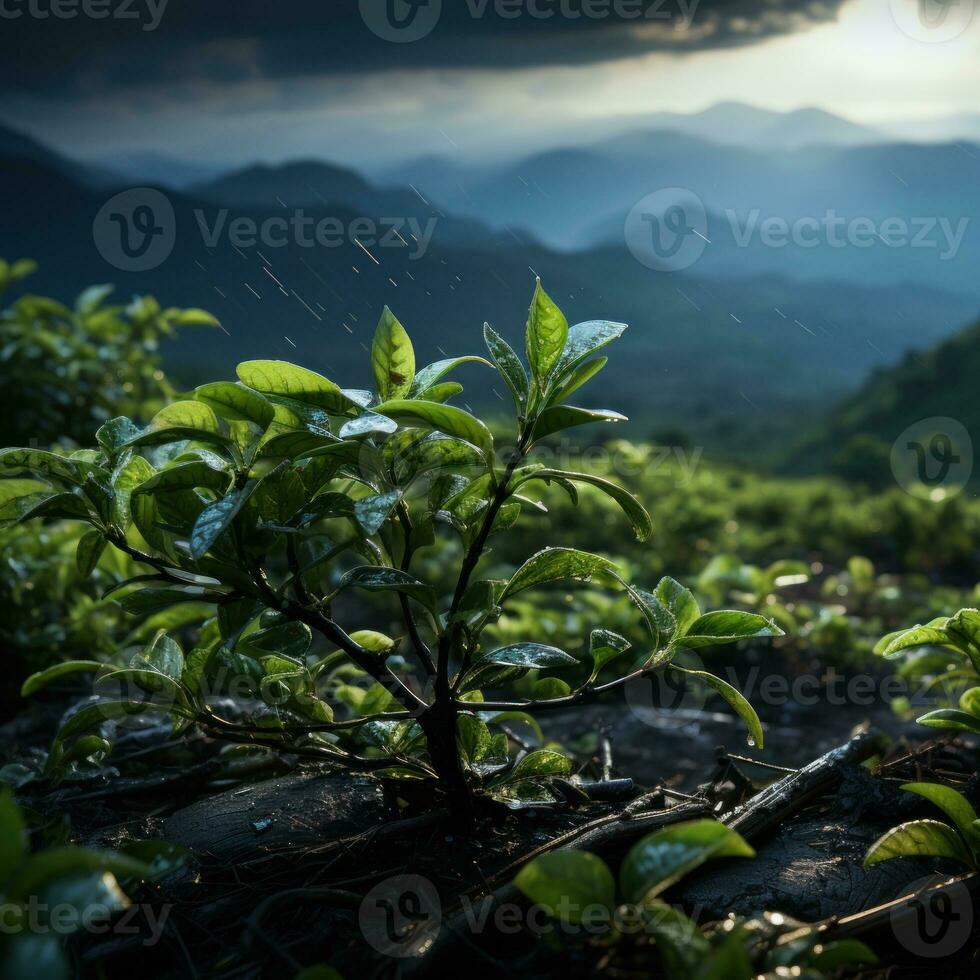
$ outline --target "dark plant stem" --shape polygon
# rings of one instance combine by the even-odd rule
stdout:
[[[473,818],[473,801],[457,747],[456,732],[459,707],[450,679],[451,660],[459,645],[460,625],[453,622],[440,637],[433,703],[419,719],[427,740],[431,761],[447,794],[450,812],[463,829],[471,827]],[[478,534],[465,553],[448,615],[450,620],[457,611],[484,550],[499,511],[510,495],[509,484],[514,472],[527,454],[527,437],[522,431],[517,449],[512,455],[487,509]]]

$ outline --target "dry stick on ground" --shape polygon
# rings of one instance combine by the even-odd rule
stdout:
[[[469,921],[474,917],[486,922],[496,908],[505,903],[524,902],[524,898],[512,883],[513,878],[522,867],[541,854],[560,848],[570,848],[593,851],[599,854],[622,851],[646,833],[680,821],[709,815],[708,803],[692,802],[652,813],[641,813],[640,809],[649,796],[639,799],[619,813],[612,814],[575,829],[525,854],[494,875],[485,886],[465,893],[461,900],[472,903],[446,917],[427,954],[405,965],[409,976],[424,975],[460,941],[471,941],[477,938],[467,935]],[[760,838],[837,784],[845,767],[865,761],[884,750],[885,740],[879,733],[869,731],[860,734],[801,769],[790,773],[751,798],[747,803],[721,818],[723,822],[750,840]],[[478,906],[474,898],[483,894]]]
[[[759,838],[836,785],[845,766],[863,762],[884,751],[887,742],[880,733],[868,731],[860,734],[799,770],[784,776],[751,798],[742,806],[721,817],[721,821],[750,841]]]

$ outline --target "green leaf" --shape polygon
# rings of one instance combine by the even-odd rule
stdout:
[[[407,332],[389,308],[385,306],[373,339],[371,354],[372,369],[381,401],[400,399],[407,395],[411,388],[415,375],[415,356],[413,347]]]
[[[415,377],[409,392],[409,398],[421,398],[446,374],[465,363],[478,363],[490,367],[494,366],[484,358],[474,355],[466,355],[437,361],[421,369]],[[386,397],[401,397],[396,395]]]
[[[8,470],[28,472],[48,478],[77,485],[81,484],[83,478],[79,467],[71,460],[51,452],[37,449],[27,449],[11,448],[0,450],[0,470]]]
[[[650,632],[655,651],[668,646],[673,639],[677,626],[674,615],[663,601],[655,595],[637,588],[620,576],[619,580],[632,602],[640,612]]]
[[[165,675],[175,681],[179,681],[182,675],[184,667],[184,659],[183,652],[179,644],[161,629],[146,646],[131,659],[130,666],[139,669],[147,668]]]
[[[482,759],[492,744],[492,736],[485,723],[474,715],[462,714],[457,717],[457,740],[465,760],[470,765]]]
[[[131,419],[121,416],[107,421],[96,431],[96,440],[110,457],[116,455],[133,439],[139,435],[140,429]]]
[[[927,727],[972,732],[980,735],[980,719],[969,713],[956,709],[940,709],[928,713],[918,718],[917,723]]]
[[[485,451],[493,450],[493,438],[488,428],[476,418],[458,407],[419,400],[396,400],[385,402],[376,408],[375,412],[394,419],[404,426],[431,428],[464,440]]]
[[[739,834],[715,820],[705,819],[680,823],[654,832],[645,837],[632,848],[623,863],[620,875],[620,884],[626,900],[630,902],[644,902],[656,897],[691,871],[709,860],[725,857],[755,857],[755,852]]]
[[[599,422],[612,423],[628,421],[627,417],[617,412],[603,409],[588,409],[563,405],[555,405],[544,410],[538,417],[533,429],[533,440],[537,441],[557,432],[574,427]]]
[[[532,696],[535,700],[546,701],[559,699],[570,695],[572,691],[571,686],[563,680],[553,677],[548,677],[538,680],[534,683]]]
[[[237,368],[237,375],[244,384],[262,394],[288,398],[304,404],[314,406],[334,415],[344,415],[360,407],[334,383],[313,371],[284,361],[272,360],[254,360],[241,363]]]
[[[204,461],[191,461],[170,466],[158,472],[131,491],[136,494],[163,491],[190,490],[202,487],[222,494],[228,487],[231,479],[229,472],[216,469]]]
[[[926,625],[918,625],[909,629],[888,635],[875,648],[875,653],[888,659],[892,658],[906,649],[928,645],[957,645],[945,628],[946,619],[940,619]],[[935,625],[942,622],[943,626]]]
[[[228,438],[222,434],[218,420],[211,408],[202,402],[186,400],[172,403],[156,414],[145,429],[128,441],[127,446],[132,447],[163,444],[187,439],[200,441],[226,443]]]
[[[253,492],[257,481],[252,481],[249,485],[233,492],[209,505],[198,516],[191,534],[190,544],[192,557],[199,560],[205,556],[219,538],[226,532]]]
[[[166,711],[167,707],[146,702],[124,701],[102,701],[82,708],[68,719],[61,727],[58,733],[58,738],[63,740],[77,734],[98,728],[107,720],[119,720],[129,715],[139,714],[152,711]]]
[[[82,660],[75,660],[59,663],[29,676],[24,682],[21,689],[21,696],[29,697],[42,688],[63,677],[81,673],[89,673],[96,672],[104,668],[105,664],[96,661]]]
[[[340,589],[357,588],[372,592],[398,592],[409,596],[435,613],[436,597],[433,589],[407,573],[400,570],[382,566],[359,566],[346,573],[338,584]]]
[[[11,478],[9,479],[0,479],[0,510],[13,501],[29,497],[35,497],[39,499],[46,496],[51,495],[51,489],[49,484],[36,480],[24,478]]]
[[[430,387],[416,397],[425,400],[440,403],[448,402],[450,398],[460,393],[464,390],[462,385],[456,382],[444,382]]]
[[[579,365],[599,349],[622,336],[628,325],[609,321],[585,321],[569,328],[567,343],[556,374],[559,378],[567,376]]]
[[[699,606],[692,592],[670,577],[663,577],[654,591],[655,598],[672,614],[675,624],[675,637],[685,636],[691,626],[701,615]]]
[[[301,663],[312,645],[312,632],[305,623],[291,621],[272,626],[249,634],[241,638],[235,647],[236,652],[257,659],[271,655],[278,655]]]
[[[516,353],[489,324],[484,323],[484,338],[494,364],[505,383],[510,390],[518,410],[522,412],[527,404],[529,393],[529,383],[525,369]]]
[[[593,486],[614,500],[622,509],[630,521],[639,541],[646,541],[653,532],[651,517],[635,497],[623,488],[610,481],[592,474],[543,468],[533,471],[518,481],[517,485],[534,480],[542,480],[547,481],[561,479]]]
[[[486,459],[482,452],[470,443],[434,431],[421,439],[417,439],[401,451],[396,451],[390,461],[390,467],[398,483],[407,484],[421,474],[435,470],[451,471],[486,465]],[[387,459],[387,447],[392,443],[390,439],[385,447]]]
[[[514,881],[515,886],[533,903],[544,907],[567,922],[580,923],[585,909],[591,906],[599,906],[611,912],[615,904],[615,882],[612,872],[602,859],[591,853],[578,850],[563,849],[541,855],[531,861],[519,872]]]
[[[360,646],[369,652],[377,654],[389,654],[397,645],[397,641],[382,633],[371,630],[359,630],[350,634],[351,639]]]
[[[865,858],[864,866],[869,867],[892,858],[922,856],[952,859],[968,867],[973,867],[971,856],[958,834],[946,824],[933,820],[920,820],[905,823],[888,831],[871,846]]]
[[[953,822],[963,837],[975,852],[980,841],[974,827],[978,817],[974,809],[962,794],[947,786],[931,783],[914,782],[902,785],[901,790],[914,793],[928,800],[941,809]]]
[[[543,289],[539,278],[536,283],[527,322],[526,335],[526,354],[534,377],[542,391],[564,351],[569,332],[566,318]]]
[[[264,397],[245,385],[232,382],[217,382],[197,387],[193,393],[196,400],[200,401],[212,408],[217,414],[228,420],[252,422],[264,432],[272,423],[275,416],[274,406]]]
[[[980,719],[980,687],[974,687],[965,691],[960,698],[960,708],[970,714]]]
[[[603,557],[573,549],[559,548],[543,549],[534,555],[517,570],[506,586],[499,601],[526,589],[544,584],[570,580],[588,582],[597,574],[604,572],[614,574],[617,570],[613,563]]]
[[[366,412],[360,416],[345,423],[338,432],[341,439],[354,439],[379,434],[390,434],[397,431],[398,425],[396,421],[385,416],[372,412]]]
[[[20,899],[38,895],[48,886],[63,879],[71,879],[96,872],[109,873],[119,877],[148,878],[151,869],[144,863],[112,851],[97,850],[70,845],[49,848],[33,855],[11,882],[9,894]]]
[[[370,537],[376,534],[388,519],[399,502],[402,496],[401,491],[396,490],[384,494],[366,497],[354,503],[354,512],[358,523],[366,536]]]
[[[673,669],[694,677],[715,690],[724,698],[737,714],[746,724],[753,745],[759,749],[764,748],[764,735],[761,722],[755,710],[744,696],[735,688],[720,678],[707,672],[682,668],[674,665]]]
[[[174,588],[142,588],[123,597],[119,602],[122,609],[130,615],[143,616],[156,613],[170,608],[179,604],[198,601],[206,601],[206,596],[203,589],[199,587],[190,587],[186,589]]]
[[[526,712],[518,711],[507,711],[494,714],[489,718],[490,724],[498,724],[502,725],[507,722],[519,722],[528,726],[535,735],[539,742],[544,742],[544,737],[540,724],[532,715]]]
[[[755,614],[739,611],[726,610],[711,612],[700,617],[691,623],[686,633],[678,640],[678,644],[690,649],[699,649],[705,647],[724,644],[750,638],[778,637],[785,634],[772,621]]]
[[[597,675],[604,665],[630,648],[631,644],[627,639],[614,632],[602,629],[593,630],[590,636],[590,652],[593,662],[593,678]]]
[[[515,666],[533,668],[557,667],[573,665],[577,663],[574,657],[557,648],[537,643],[517,643],[479,655],[475,662],[479,666],[490,664],[505,666]]]
[[[85,533],[79,540],[76,552],[76,565],[80,575],[84,578],[88,578],[94,570],[106,546],[107,542],[102,532],[98,530],[92,530]]]
[[[532,777],[553,776],[568,776],[572,771],[572,763],[568,758],[555,751],[544,749],[540,749],[529,753],[522,758],[508,775],[508,781]]]
[[[556,405],[562,403],[594,377],[608,364],[608,358],[600,357],[580,365],[572,370],[568,376],[555,391],[549,400],[549,405]]]

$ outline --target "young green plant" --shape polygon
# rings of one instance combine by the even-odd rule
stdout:
[[[102,699],[73,715],[58,733],[51,766],[107,721],[152,711],[168,712],[178,730],[195,723],[214,735],[326,760],[338,766],[437,781],[457,815],[468,816],[476,789],[516,806],[555,799],[551,781],[571,776],[572,761],[550,748],[515,753],[505,723],[594,701],[656,671],[670,671],[676,651],[781,634],[765,616],[732,611],[702,613],[691,592],[667,577],[650,592],[627,581],[615,563],[604,556],[562,547],[544,548],[503,579],[487,577],[485,559],[492,537],[513,527],[526,510],[540,507],[528,494],[535,481],[558,485],[575,501],[582,484],[612,498],[643,541],[652,533],[650,517],[633,495],[606,478],[533,464],[530,454],[543,439],[572,427],[623,420],[617,412],[571,406],[567,400],[605,366],[597,352],[624,332],[624,325],[593,320],[572,327],[538,282],[525,326],[527,365],[489,324],[483,329],[489,357],[452,357],[418,368],[409,334],[387,308],[380,320],[370,356],[376,391],[346,389],[306,368],[277,360],[240,363],[237,382],[209,383],[162,409],[144,428],[121,416],[106,422],[96,434],[98,447],[64,454],[23,448],[0,452],[0,470],[20,480],[0,508],[0,522],[15,523],[35,518],[79,520],[92,526],[79,543],[79,566],[90,568],[107,545],[124,552],[147,569],[117,592],[122,608],[141,618],[192,600],[215,609],[190,651],[161,630],[119,670],[86,660],[62,664],[28,680],[27,692],[75,672],[93,672]],[[636,644],[601,627],[592,632],[589,663],[543,643],[517,642],[494,649],[483,637],[516,597],[542,587],[590,582],[624,590],[641,613],[645,634]],[[496,370],[514,398],[513,446],[501,450],[485,422],[448,402],[462,387],[445,376],[466,362]],[[456,541],[458,568],[449,591],[418,578],[416,556],[446,536]],[[760,719],[737,690],[708,673],[694,672],[731,703],[762,747]],[[367,629],[365,600],[373,597],[399,616],[403,639]],[[541,669],[562,674],[538,685],[531,699],[483,696]],[[231,693],[239,706],[235,718],[215,702]],[[619,658],[629,666],[603,679]]]

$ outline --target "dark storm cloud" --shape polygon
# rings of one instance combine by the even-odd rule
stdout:
[[[682,52],[749,44],[835,18],[844,0],[475,0],[364,0],[365,14],[355,0],[0,0],[0,83],[8,90],[82,95],[117,85],[149,84],[159,88],[198,82],[220,87],[248,80],[282,80],[302,76],[337,76],[400,69],[453,68],[499,69],[580,64],[634,56],[657,50]]]

